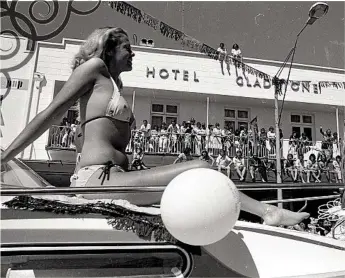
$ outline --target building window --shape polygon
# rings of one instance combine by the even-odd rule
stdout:
[[[304,133],[308,138],[311,142],[313,139],[313,117],[312,115],[292,114],[291,115],[291,120],[292,128],[292,132],[296,132],[297,136],[299,137]]]
[[[178,118],[178,105],[172,104],[153,103],[151,106],[151,125],[153,128],[156,124],[159,128],[161,126],[163,122],[167,124],[168,125],[173,121],[177,122]]]
[[[224,111],[224,127],[227,126],[233,129],[233,130],[247,128],[248,130],[249,122],[249,111],[247,110],[241,109],[237,109],[225,108]]]
[[[291,122],[294,123],[300,123],[301,119],[300,115],[291,115]]]

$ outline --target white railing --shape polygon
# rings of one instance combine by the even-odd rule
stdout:
[[[75,148],[74,141],[74,136],[75,136],[74,132],[71,128],[70,126],[54,126],[56,125],[52,126],[49,133],[49,137],[47,147],[54,148],[58,148],[67,149],[71,148],[73,149]]]
[[[212,155],[217,157],[222,149],[226,150],[228,156],[234,157],[237,151],[241,150],[244,157],[248,157],[255,153],[262,158],[274,159],[276,154],[275,141],[265,140],[259,140],[255,147],[252,141],[246,137],[203,135],[184,133],[162,133],[151,131],[149,137],[143,132],[136,130],[132,132],[130,141],[126,149],[126,153],[132,153],[137,147],[141,147],[146,154],[167,154],[176,155],[182,152],[189,146],[193,155],[200,155],[202,150],[206,150]],[[47,147],[52,148],[71,149],[75,149],[74,140],[75,135],[72,128],[68,126],[52,126],[49,133],[49,138]],[[298,142],[291,145],[288,139],[282,139],[280,152],[285,159],[290,152],[295,156],[298,154],[306,154],[314,152],[316,153],[322,149],[322,141],[312,142]],[[333,158],[340,153],[339,146],[333,143]]]

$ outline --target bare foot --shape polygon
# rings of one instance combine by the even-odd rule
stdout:
[[[277,226],[282,225],[287,226],[291,226],[295,225],[299,223],[303,220],[309,218],[310,214],[308,213],[303,212],[299,213],[290,211],[285,209],[281,209],[277,207],[273,206],[268,206],[267,211],[263,217],[264,223],[264,224],[272,226]]]

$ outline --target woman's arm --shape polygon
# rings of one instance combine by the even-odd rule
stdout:
[[[10,160],[38,138],[52,125],[61,119],[64,114],[79,98],[93,86],[101,67],[105,67],[104,62],[100,59],[92,59],[78,67],[73,73],[62,89],[56,96],[48,107],[38,114],[35,117],[24,129],[1,155],[2,162],[4,163]]]
[[[215,159],[211,156],[209,154],[209,157],[212,163],[211,162],[211,167],[214,165]]]

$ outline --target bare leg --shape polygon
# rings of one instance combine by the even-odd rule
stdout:
[[[243,178],[241,171],[238,167],[236,167],[236,171],[240,179],[241,182]]]
[[[114,169],[111,170],[110,179],[105,181],[103,186],[112,186],[116,185],[123,186],[162,186],[166,185],[175,177],[186,170],[198,168],[208,168],[210,167],[208,163],[204,161],[191,161],[182,163],[152,168],[144,171],[129,172],[123,173],[116,172]],[[240,192],[241,209],[247,212],[252,213],[263,218],[266,224],[279,226],[280,225],[293,225],[299,223],[310,215],[307,213],[297,213],[278,208],[274,206],[268,205],[255,200]],[[146,198],[144,193],[139,193],[136,200],[147,198],[140,203],[152,204],[155,203],[159,203],[162,193],[155,194],[151,193],[148,193]],[[100,169],[94,173],[88,181],[87,186],[100,186],[100,181],[98,178],[103,170]],[[108,194],[104,196],[94,195],[91,198],[105,198],[120,199],[119,194]],[[121,197],[135,204],[139,204],[132,201],[133,196],[130,194],[126,194],[127,196]],[[89,196],[89,195],[85,195],[86,199]]]

